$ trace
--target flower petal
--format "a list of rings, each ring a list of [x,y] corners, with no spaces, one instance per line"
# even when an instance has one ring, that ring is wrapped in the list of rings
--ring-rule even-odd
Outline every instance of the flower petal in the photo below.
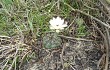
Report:
[[[59,16],[55,19],[60,20],[61,20],[61,18]]]
[[[50,29],[55,29],[59,31],[60,30],[64,29],[64,27],[67,27],[67,21],[64,25],[64,19],[62,19],[59,17],[54,18],[54,17],[49,21],[50,25],[50,27],[49,25]]]
[[[50,29],[56,29],[54,27],[50,26]]]
[[[67,27],[67,24],[63,24],[62,27]]]
[[[61,30],[56,30],[57,33],[61,32],[59,31]]]

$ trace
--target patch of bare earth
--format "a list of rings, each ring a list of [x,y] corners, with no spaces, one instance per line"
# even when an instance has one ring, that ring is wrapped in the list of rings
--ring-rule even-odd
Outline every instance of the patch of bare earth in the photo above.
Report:
[[[23,70],[99,70],[103,68],[103,63],[101,63],[104,55],[103,51],[101,51],[101,44],[97,44],[93,41],[79,40],[73,40],[69,39],[68,41],[64,42],[60,48],[52,49],[46,49],[42,48],[39,52],[39,58],[33,59],[30,60],[28,64],[27,62],[26,66],[25,64]]]

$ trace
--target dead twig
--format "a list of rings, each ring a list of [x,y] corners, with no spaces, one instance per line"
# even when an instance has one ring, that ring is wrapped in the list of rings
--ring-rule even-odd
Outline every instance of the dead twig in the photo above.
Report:
[[[92,41],[94,40],[90,40],[82,38],[75,38],[62,35],[57,35],[62,38],[75,40],[82,41]]]
[[[108,38],[110,37],[109,32],[110,31],[106,28],[105,27],[106,31],[106,38],[105,42],[106,48],[106,60],[105,69],[103,70],[108,70],[109,58],[109,39]]]
[[[105,36],[99,28],[93,23],[91,24],[96,28],[103,38],[104,40],[104,44],[106,48],[106,62],[104,70],[108,70],[108,45],[107,40]]]
[[[10,38],[12,37],[1,35],[0,34],[0,38]]]
[[[8,57],[5,64],[4,65],[2,69],[3,70],[4,70],[10,59],[10,56],[8,56]]]
[[[82,11],[78,9],[75,9],[68,4],[64,2],[65,6],[66,5],[73,10],[73,11],[78,12],[86,16],[87,16],[96,21],[108,28],[110,28],[110,25],[109,25],[104,22],[103,22],[97,18],[93,16]]]
[[[21,67],[23,63],[25,58],[30,52],[31,51],[28,52],[22,57],[21,62],[19,65],[19,69]]]
[[[107,54],[103,54],[101,58],[99,60],[97,64],[98,69],[99,67],[101,62],[104,58],[106,55]]]
[[[109,15],[110,16],[110,11],[108,6],[105,0],[99,0],[100,2],[103,5],[104,9],[106,9],[107,12]],[[110,17],[109,18],[110,18]]]
[[[73,70],[77,70],[69,63],[68,63]]]
[[[64,65],[63,58],[63,54],[66,47],[66,43],[64,43],[63,46],[62,51],[60,55],[62,67],[62,70],[64,70],[64,66],[63,63]]]

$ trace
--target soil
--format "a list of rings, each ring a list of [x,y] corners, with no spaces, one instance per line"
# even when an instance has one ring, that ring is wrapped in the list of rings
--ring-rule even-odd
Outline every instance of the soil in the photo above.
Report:
[[[100,61],[101,57],[104,55],[103,51],[101,51],[100,47],[97,47],[95,43],[96,42],[90,41],[80,41],[68,40],[67,42],[63,44],[60,48],[56,49],[47,49],[43,48],[39,51],[40,53],[39,52],[40,57],[39,55],[40,58],[32,59],[28,62],[30,63],[25,64],[22,69],[23,70],[101,70],[103,66],[101,65],[99,61]]]

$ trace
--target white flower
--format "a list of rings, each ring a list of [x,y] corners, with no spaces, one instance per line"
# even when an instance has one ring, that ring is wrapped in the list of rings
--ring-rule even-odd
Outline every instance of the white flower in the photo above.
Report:
[[[56,32],[60,32],[60,30],[63,30],[65,26],[66,28],[67,26],[67,21],[65,24],[64,19],[62,19],[59,17],[56,18],[52,17],[54,18],[49,21],[50,25],[50,29],[56,30]]]

